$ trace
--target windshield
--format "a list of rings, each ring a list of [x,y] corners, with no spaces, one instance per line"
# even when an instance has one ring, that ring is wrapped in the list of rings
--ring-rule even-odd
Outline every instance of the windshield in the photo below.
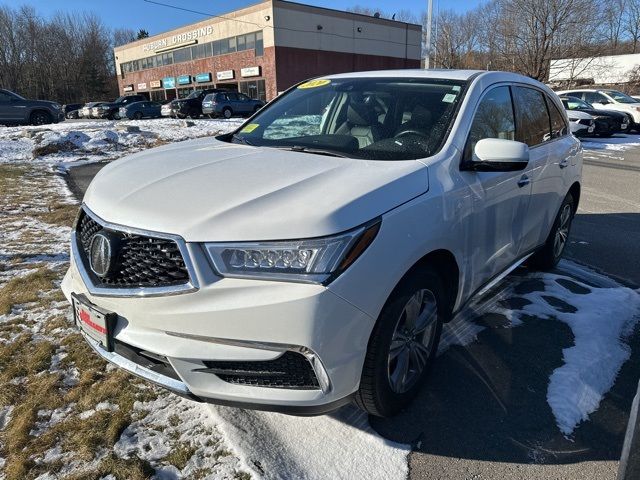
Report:
[[[203,93],[200,91],[193,91],[185,98],[188,99],[192,99],[197,98]]]
[[[604,92],[612,98],[617,102],[622,103],[637,103],[639,102],[635,99],[621,92],[613,90],[605,90]]]
[[[562,101],[564,105],[568,110],[587,109],[593,109],[593,106],[577,98],[563,98]]]
[[[410,78],[343,78],[313,80],[300,85],[257,114],[249,124],[233,137],[234,141],[252,145],[279,148],[291,148],[301,151],[333,153],[354,158],[381,160],[407,160],[427,157],[437,152],[444,140],[455,114],[465,82],[460,81]]]

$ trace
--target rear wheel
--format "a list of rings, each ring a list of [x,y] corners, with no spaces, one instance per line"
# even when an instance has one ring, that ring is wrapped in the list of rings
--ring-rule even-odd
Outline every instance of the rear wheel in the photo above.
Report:
[[[361,378],[360,387],[355,398],[357,405],[371,415],[384,417],[394,415],[409,404],[417,394],[433,363],[441,335],[443,319],[447,310],[446,296],[441,279],[433,268],[425,268],[408,277],[398,286],[385,305],[377,321],[370,338]]]
[[[225,107],[222,112],[224,118],[228,119],[232,117],[233,113],[230,107]]]
[[[37,112],[33,112],[30,116],[30,123],[33,125],[40,125],[47,124],[51,123],[51,117],[49,113],[44,111],[35,111]]]
[[[540,270],[549,270],[554,268],[559,262],[566,247],[575,211],[575,202],[571,193],[568,193],[561,206],[555,220],[550,233],[543,247],[539,250],[529,259],[528,264],[532,268]]]

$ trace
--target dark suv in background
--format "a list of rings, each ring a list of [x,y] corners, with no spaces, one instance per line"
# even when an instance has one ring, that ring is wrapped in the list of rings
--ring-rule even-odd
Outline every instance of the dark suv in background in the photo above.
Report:
[[[208,89],[204,90],[198,90],[194,91],[184,98],[171,101],[168,108],[162,108],[162,115],[181,118],[191,117],[189,118],[197,118],[203,115],[202,106],[203,99],[210,93],[224,92],[227,90],[215,89]]]
[[[208,115],[212,118],[222,116],[225,118],[230,118],[235,115],[248,116],[256,112],[266,104],[260,100],[255,100],[241,93],[237,92],[228,91],[210,94],[205,97],[202,103],[202,110],[203,114]]]
[[[96,107],[97,111],[97,118],[106,118],[112,120],[120,118],[119,113],[120,108],[132,103],[137,102],[146,101],[147,99],[144,95],[129,95],[118,97],[114,102],[104,103]]]
[[[64,115],[61,105],[55,102],[42,100],[30,100],[8,90],[0,89],[0,124],[27,124],[40,125],[52,123],[57,123],[64,120]]]

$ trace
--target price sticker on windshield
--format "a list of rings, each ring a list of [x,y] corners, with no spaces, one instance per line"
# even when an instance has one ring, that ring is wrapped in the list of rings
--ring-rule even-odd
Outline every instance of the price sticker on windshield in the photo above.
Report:
[[[243,133],[250,133],[257,129],[259,126],[260,125],[256,123],[252,123],[245,126],[241,131]]]
[[[315,88],[327,85],[331,83],[331,80],[327,79],[315,79],[317,80],[312,80],[301,84],[296,88],[300,89],[304,89]]]
[[[454,102],[456,98],[456,94],[447,93],[449,94],[445,94],[442,100],[443,102],[450,103]]]

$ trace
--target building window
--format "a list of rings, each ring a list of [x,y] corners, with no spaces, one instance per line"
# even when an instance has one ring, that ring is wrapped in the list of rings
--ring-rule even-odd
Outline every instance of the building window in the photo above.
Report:
[[[239,82],[239,91],[244,94],[253,99],[258,99],[266,102],[265,80],[252,80],[252,81]]]
[[[263,56],[263,34],[261,30],[260,32],[256,32],[255,37],[256,37],[255,44],[255,55],[258,56]]]

